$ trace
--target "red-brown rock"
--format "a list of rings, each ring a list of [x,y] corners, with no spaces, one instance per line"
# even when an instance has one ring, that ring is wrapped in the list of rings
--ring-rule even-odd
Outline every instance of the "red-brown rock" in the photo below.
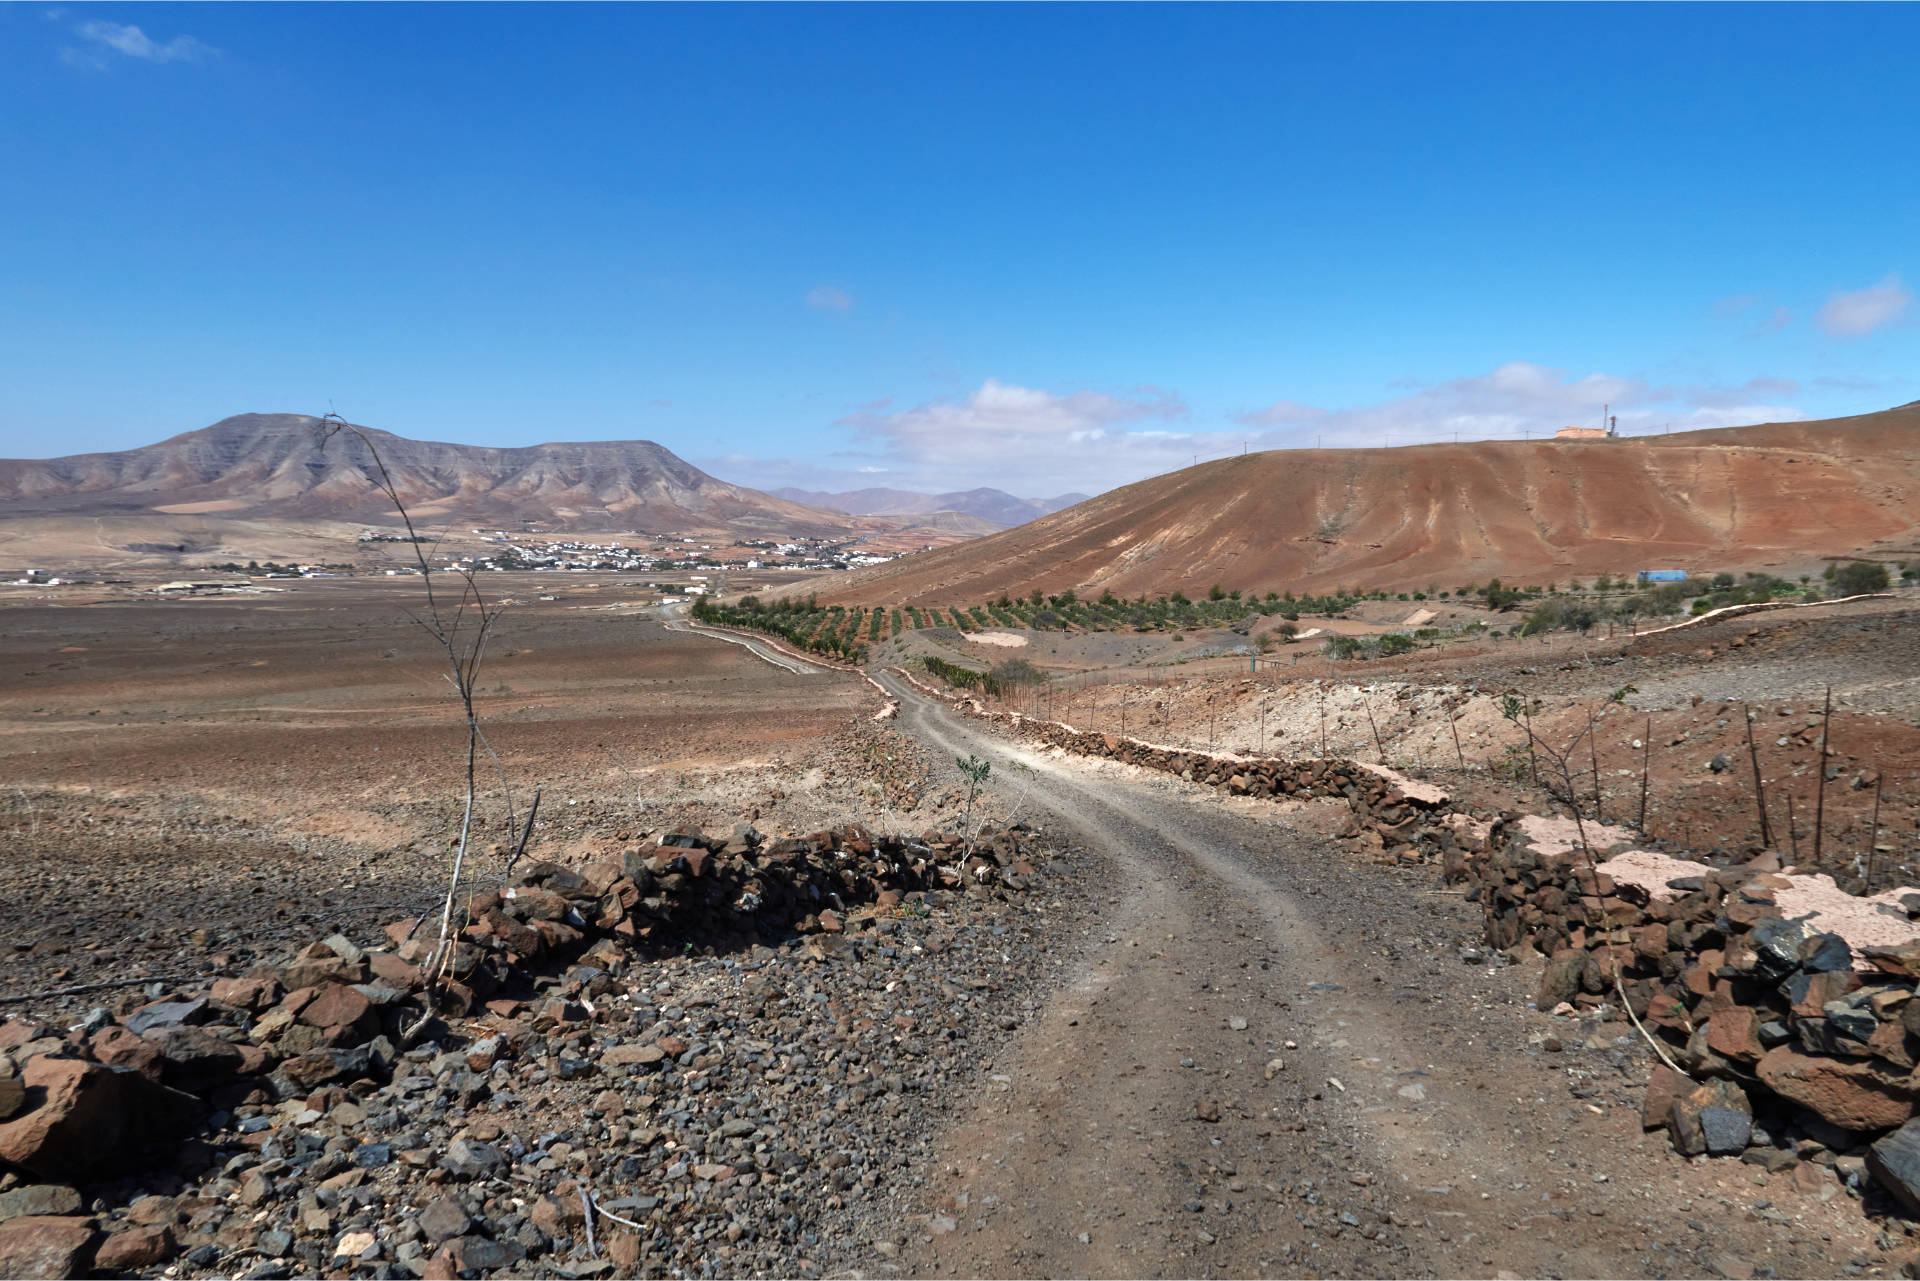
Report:
[[[367,998],[352,987],[341,984],[327,984],[297,1012],[300,1021],[316,1028],[359,1027],[368,1017],[372,1007]]]
[[[1709,1048],[1729,1060],[1744,1063],[1756,1062],[1765,1052],[1758,1035],[1762,1018],[1754,1009],[1742,1006],[1734,1006],[1714,1012],[1709,1019],[1707,1042]]]
[[[177,1252],[177,1244],[170,1228],[164,1225],[129,1228],[110,1236],[98,1247],[95,1262],[99,1270],[132,1271],[157,1265],[172,1257]]]
[[[162,1058],[161,1051],[155,1043],[137,1035],[123,1025],[113,1024],[102,1029],[91,1038],[89,1048],[94,1057],[102,1063],[131,1069],[152,1080],[160,1080]]]
[[[1782,1045],[1761,1057],[1755,1071],[1761,1082],[1781,1097],[1812,1111],[1830,1123],[1852,1131],[1882,1130],[1902,1125],[1915,1114],[1915,1099],[1904,1078],[1892,1076],[1869,1060],[1829,1058],[1805,1054],[1795,1046]]]
[[[23,1073],[31,1110],[0,1127],[0,1160],[48,1179],[65,1179],[104,1167],[125,1168],[130,1151],[176,1134],[200,1112],[199,1100],[156,1084],[133,1071],[83,1061],[42,1057],[29,1061]]]
[[[39,1023],[23,1019],[12,1019],[0,1024],[0,1051],[9,1050],[36,1040],[40,1040],[55,1035],[55,1029]]]
[[[370,952],[365,959],[374,978],[391,985],[405,989],[417,988],[424,983],[424,976],[419,968],[391,952]]]
[[[97,1234],[89,1218],[63,1216],[23,1216],[0,1223],[0,1279],[7,1281],[31,1278],[72,1278],[84,1276],[90,1271],[91,1255]]]
[[[1663,1128],[1670,1124],[1673,1103],[1682,1093],[1691,1088],[1691,1083],[1664,1064],[1656,1064],[1651,1071],[1644,1094],[1641,1113],[1643,1129],[1650,1130]]]
[[[280,991],[278,982],[272,979],[250,978],[220,978],[213,982],[209,994],[214,1001],[251,1012],[259,1012],[272,1006],[278,999]]]
[[[341,957],[322,943],[315,943],[304,949],[286,969],[284,983],[290,991],[327,982],[352,984],[365,981],[367,974],[366,961],[349,961]]]

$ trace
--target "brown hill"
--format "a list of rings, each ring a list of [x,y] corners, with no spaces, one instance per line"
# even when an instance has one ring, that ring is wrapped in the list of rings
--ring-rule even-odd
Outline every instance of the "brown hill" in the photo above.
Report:
[[[1878,548],[1911,548],[1920,522],[1920,402],[1897,409],[1850,418],[1603,441],[1450,443],[1386,449],[1277,451],[1231,457],[1136,483],[1003,533],[838,578],[819,587],[823,601],[952,604],[1031,590],[1133,594],[1204,590],[1215,582],[1257,592],[1448,588],[1497,576],[1520,584],[1660,567],[1741,571]]]
[[[625,530],[840,536],[856,526],[843,515],[812,508],[717,480],[652,441],[622,441],[544,444],[520,448],[494,448],[412,440],[366,428],[416,521],[430,526],[437,520],[515,527],[528,520],[567,530]],[[345,432],[323,442],[319,419],[293,414],[242,414],[143,448],[42,460],[0,460],[0,494],[9,520],[42,517],[160,516],[260,520],[393,522],[393,509],[373,485],[375,465],[364,443]]]

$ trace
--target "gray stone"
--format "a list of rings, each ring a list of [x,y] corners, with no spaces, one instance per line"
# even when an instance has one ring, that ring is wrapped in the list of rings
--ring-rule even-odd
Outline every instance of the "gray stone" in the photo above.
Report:
[[[436,1244],[464,1235],[472,1225],[471,1219],[459,1201],[450,1197],[443,1197],[430,1204],[417,1215],[416,1221],[422,1232]]]
[[[1869,1174],[1912,1214],[1920,1214],[1920,1118],[1915,1118],[1872,1144],[1866,1153],[1866,1167]]]
[[[1852,950],[1843,937],[1832,933],[1823,933],[1812,937],[1803,944],[1803,954],[1802,969],[1813,972],[1845,971],[1851,969],[1853,962]]]
[[[136,1011],[124,1021],[128,1029],[138,1035],[143,1035],[150,1030],[206,1021],[210,1017],[209,1002],[205,997],[187,1001],[168,1002],[148,1006]]]
[[[515,1253],[508,1245],[479,1236],[463,1236],[449,1241],[442,1246],[440,1253],[446,1256],[461,1271],[488,1271],[506,1266],[516,1258]]]
[[[391,1146],[384,1143],[370,1143],[361,1145],[352,1153],[352,1164],[365,1169],[374,1169],[390,1164],[393,1158]]]
[[[1841,1034],[1863,1043],[1870,1042],[1878,1026],[1878,1021],[1868,1007],[1843,1000],[1828,1002],[1823,1008],[1823,1013],[1829,1025]]]
[[[0,1193],[0,1221],[26,1216],[62,1216],[79,1214],[82,1210],[82,1199],[75,1187],[59,1184],[31,1184]]]
[[[1675,1150],[1684,1155],[1731,1155],[1743,1151],[1750,1141],[1752,1126],[1751,1105],[1740,1086],[1729,1080],[1711,1080],[1677,1097],[1672,1106],[1670,1132]]]
[[[505,1154],[493,1145],[462,1138],[453,1141],[440,1164],[450,1172],[468,1178],[486,1178],[500,1170],[508,1163]]]
[[[1806,938],[1802,925],[1777,917],[1766,917],[1757,922],[1746,939],[1756,953],[1755,972],[1765,978],[1776,981],[1785,977],[1800,967],[1801,948]]]

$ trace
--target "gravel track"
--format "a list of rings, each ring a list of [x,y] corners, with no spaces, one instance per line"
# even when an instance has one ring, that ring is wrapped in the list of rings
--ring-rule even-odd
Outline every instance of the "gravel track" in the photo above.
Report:
[[[936,1145],[936,1175],[905,1213],[895,1268],[922,1274],[1191,1276],[1198,1275],[1687,1275],[1739,1269],[1744,1258],[1782,1275],[1844,1272],[1877,1231],[1853,1209],[1768,1186],[1759,1218],[1747,1166],[1692,1167],[1642,1135],[1635,1110],[1645,1055],[1615,1024],[1576,1028],[1529,1011],[1530,973],[1461,964],[1460,945],[1478,933],[1476,910],[1430,886],[1430,875],[1355,865],[1333,842],[1243,815],[1183,784],[1011,746],[883,676],[902,703],[901,727],[936,752],[1012,757],[1030,770],[1026,804],[1106,858],[1094,874],[1104,910],[1081,940],[1066,983],[1029,1024],[965,1118]],[[1549,1029],[1573,1044],[1561,1054],[1542,1051]]]

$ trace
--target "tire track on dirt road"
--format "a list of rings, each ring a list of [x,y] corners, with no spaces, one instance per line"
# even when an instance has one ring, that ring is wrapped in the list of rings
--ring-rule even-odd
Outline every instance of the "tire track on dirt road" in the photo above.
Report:
[[[1635,1112],[1569,1101],[1565,1071],[1523,1052],[1528,1025],[1510,976],[1461,965],[1449,942],[1472,918],[1407,875],[1356,866],[1326,839],[1179,799],[1175,792],[988,736],[889,675],[881,678],[902,704],[900,727],[937,752],[1012,757],[1032,771],[1027,800],[1109,862],[1101,919],[1074,971],[942,1137],[929,1185],[915,1193],[924,1217],[902,1225],[896,1266],[913,1273],[1000,1276],[1434,1275],[1621,1276],[1700,1272],[1700,1264],[1673,1251],[1698,1247],[1671,1212],[1700,1182],[1657,1140],[1643,1139]],[[1603,1042],[1618,1071],[1639,1079],[1638,1052]]]

